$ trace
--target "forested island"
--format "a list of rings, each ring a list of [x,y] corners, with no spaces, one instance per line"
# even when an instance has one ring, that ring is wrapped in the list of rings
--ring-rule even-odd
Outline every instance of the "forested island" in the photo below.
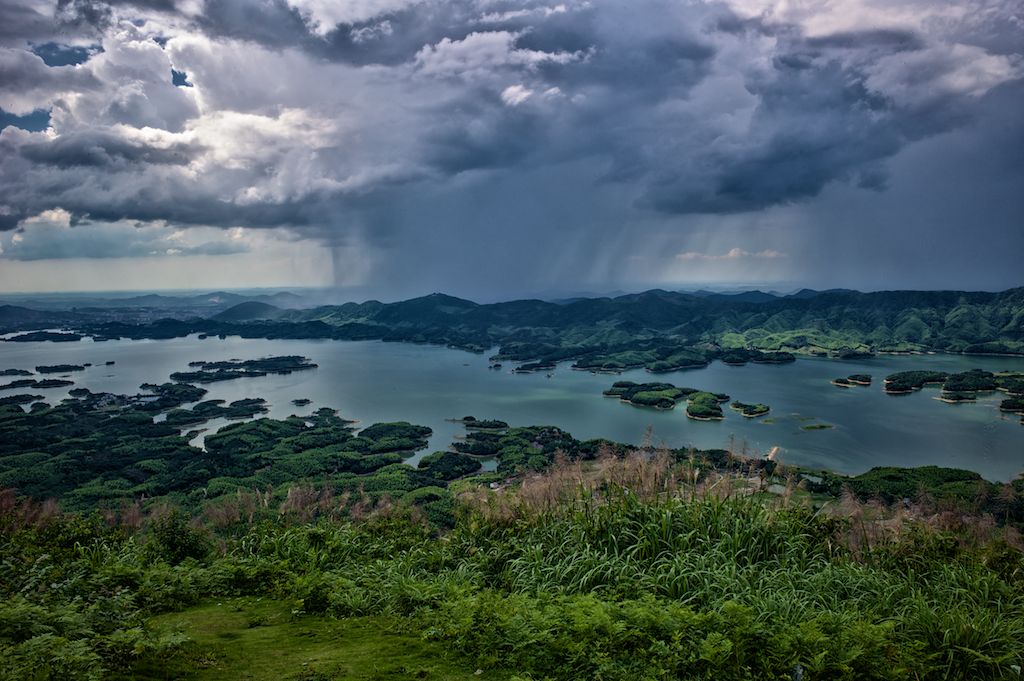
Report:
[[[671,409],[675,407],[676,403],[687,398],[691,394],[698,391],[692,388],[681,388],[669,383],[637,383],[630,381],[618,381],[602,393],[607,397],[616,397],[622,401],[638,406],[649,407],[660,409]]]
[[[749,404],[737,401],[733,401],[730,405],[730,408],[740,413],[744,416],[750,418],[754,418],[766,415],[770,412],[770,408],[766,405],[758,403],[754,404]]]
[[[978,392],[986,393],[1002,391],[1011,395],[1011,400],[1004,400],[1000,407],[1001,411],[1016,412],[1013,406],[1019,397],[1024,394],[1024,374],[1017,372],[1003,372],[995,373],[977,369],[950,374],[944,372],[926,371],[905,371],[886,376],[884,383],[884,389],[887,394],[896,395],[908,394],[929,385],[941,386],[940,392],[936,399],[947,404],[960,404],[976,402]]]
[[[43,374],[68,373],[82,371],[86,369],[86,365],[70,364],[60,364],[56,365],[44,365],[35,367],[35,372]]]
[[[4,390],[26,388],[34,388],[41,389],[45,388],[66,387],[74,384],[74,382],[66,379],[18,379],[4,384],[0,384],[0,390]]]
[[[308,358],[297,356],[274,356],[251,360],[197,361],[190,362],[189,366],[196,370],[172,373],[170,377],[173,381],[185,383],[209,383],[249,377],[265,376],[269,374],[289,374],[295,371],[314,369],[318,366]]]
[[[724,419],[721,403],[729,401],[729,396],[724,394],[717,394],[704,391],[698,391],[689,395],[687,401],[686,416],[691,419],[703,421],[715,421]]]
[[[628,381],[618,381],[602,393],[607,397],[616,397],[621,401],[637,406],[666,410],[673,409],[680,401],[686,401],[685,413],[690,418],[696,420],[712,421],[725,419],[721,404],[730,400],[730,396],[723,393],[713,393],[686,387],[678,387],[672,384],[663,382],[639,383]],[[734,400],[729,407],[749,419],[766,415],[771,409],[765,404],[749,404]]]
[[[871,385],[872,381],[871,375],[865,374],[852,374],[845,378],[836,378],[831,381],[832,384],[838,387],[844,387],[867,386]]]
[[[4,339],[8,342],[22,343],[47,341],[52,342],[75,342],[80,340],[84,337],[77,333],[37,331],[20,334]]]

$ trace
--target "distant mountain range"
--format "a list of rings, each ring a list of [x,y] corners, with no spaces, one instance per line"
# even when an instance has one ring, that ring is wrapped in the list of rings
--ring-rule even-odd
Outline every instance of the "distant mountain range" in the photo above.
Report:
[[[186,319],[211,316],[239,304],[258,303],[281,309],[297,308],[309,304],[302,296],[288,292],[264,294],[248,294],[217,291],[217,292],[189,295],[146,294],[126,297],[107,297],[84,294],[55,294],[10,296],[8,301],[15,304],[0,305],[0,331],[18,329],[43,322],[59,325],[90,320],[116,321],[139,324],[149,323],[163,318]]]
[[[698,354],[732,348],[824,354],[935,350],[988,353],[1024,353],[1024,287],[1001,292],[915,291],[860,292],[845,290],[815,291],[806,289],[785,296],[759,291],[720,293],[704,291],[684,293],[656,289],[636,294],[560,301],[522,300],[483,304],[439,293],[393,303],[373,301],[299,309],[273,304],[272,300],[294,303],[294,294],[255,297],[224,305],[244,295],[217,293],[187,299],[197,306],[192,316],[138,321],[119,316],[121,308],[48,312],[10,306],[0,308],[0,331],[67,325],[101,337],[167,338],[196,332],[261,337],[371,339],[444,344],[479,352],[499,345],[501,357],[548,361],[559,359],[602,356],[636,355],[631,362],[651,365],[684,351]],[[130,299],[141,306],[156,295]]]
[[[224,308],[244,302],[253,301],[263,302],[286,308],[297,307],[307,303],[302,296],[289,292],[280,292],[268,294],[250,294],[217,291],[208,293],[183,295],[174,295],[150,293],[133,296],[115,296],[99,294],[57,294],[13,295],[7,298],[9,302],[34,309],[70,310],[100,308],[104,309],[119,308],[188,308],[209,307]]]

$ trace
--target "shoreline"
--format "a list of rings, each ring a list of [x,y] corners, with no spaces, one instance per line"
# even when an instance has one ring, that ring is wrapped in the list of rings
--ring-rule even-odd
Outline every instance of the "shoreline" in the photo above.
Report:
[[[686,417],[693,420],[702,421],[723,421],[725,416],[719,417],[715,417],[695,416],[686,411]]]
[[[974,398],[969,398],[957,400],[939,396],[931,398],[933,399],[947,404],[975,403],[978,401]]]

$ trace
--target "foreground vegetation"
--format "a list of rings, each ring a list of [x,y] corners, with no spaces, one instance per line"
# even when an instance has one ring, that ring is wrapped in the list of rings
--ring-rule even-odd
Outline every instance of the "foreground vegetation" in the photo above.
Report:
[[[783,477],[707,474],[695,459],[678,462],[669,452],[604,453],[591,463],[560,458],[547,469],[494,492],[474,486],[460,495],[454,529],[440,532],[411,507],[391,501],[312,500],[307,509],[285,504],[226,525],[164,507],[107,515],[65,515],[7,494],[1,498],[0,679],[249,678],[303,679],[386,678],[663,679],[1018,679],[1024,659],[1024,565],[1016,534],[985,517],[964,516],[931,502],[890,509],[849,496],[821,507],[812,494]]]

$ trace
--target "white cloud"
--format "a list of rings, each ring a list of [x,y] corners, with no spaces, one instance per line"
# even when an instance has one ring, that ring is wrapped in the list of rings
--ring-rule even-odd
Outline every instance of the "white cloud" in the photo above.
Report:
[[[439,76],[460,76],[466,78],[476,78],[492,75],[496,69],[519,67],[532,69],[543,63],[566,64],[584,59],[587,55],[582,51],[570,52],[566,51],[552,52],[516,48],[515,44],[521,34],[507,31],[472,32],[462,40],[443,39],[435,45],[424,46],[415,57],[422,73]]]
[[[422,0],[289,0],[288,5],[300,11],[310,28],[318,35],[324,36],[331,32],[337,25],[364,22],[386,13],[404,9]]]
[[[69,228],[71,223],[71,214],[62,208],[55,208],[42,211],[38,214],[25,219],[20,223],[22,227],[32,226],[37,225],[45,227],[58,228]]]
[[[479,23],[501,23],[533,17],[548,17],[554,15],[566,13],[569,9],[566,4],[558,4],[558,5],[506,11],[486,13],[479,18]]]
[[[938,46],[910,53],[885,56],[868,66],[866,84],[871,89],[892,98],[901,105],[915,106],[954,96],[980,97],[999,84],[1024,76],[1024,59],[1019,55],[997,55],[988,53],[980,47],[958,44],[950,46]]]
[[[353,41],[358,44],[366,43],[375,40],[379,40],[385,38],[393,34],[393,28],[392,23],[388,20],[384,20],[372,25],[351,30],[350,35]]]
[[[675,259],[681,261],[733,261],[747,259],[776,259],[786,257],[786,254],[775,250],[769,249],[753,252],[748,251],[735,247],[723,254],[711,254],[692,251],[685,251],[675,255]]]
[[[521,84],[506,87],[501,94],[502,101],[509,106],[517,106],[523,103],[531,97],[533,92]]]

